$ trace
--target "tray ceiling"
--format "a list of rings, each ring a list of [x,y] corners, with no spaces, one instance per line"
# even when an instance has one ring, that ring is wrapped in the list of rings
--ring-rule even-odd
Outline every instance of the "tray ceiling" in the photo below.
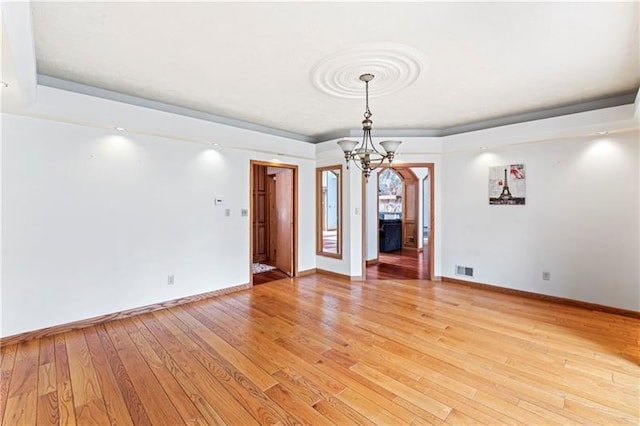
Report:
[[[316,138],[338,131],[358,128],[364,111],[364,85],[356,80],[359,73],[374,72],[370,103],[375,129],[441,129],[631,93],[640,86],[638,3],[209,3],[33,2],[32,9],[38,74]]]

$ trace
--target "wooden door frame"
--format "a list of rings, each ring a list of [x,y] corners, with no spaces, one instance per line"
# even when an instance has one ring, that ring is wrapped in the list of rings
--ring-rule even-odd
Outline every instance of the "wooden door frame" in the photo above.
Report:
[[[286,169],[292,170],[293,204],[293,248],[293,277],[298,276],[298,167],[297,165],[256,160],[250,160],[249,175],[249,210],[250,214],[249,219],[249,267],[250,277],[249,284],[253,288],[253,275],[252,271],[253,259],[253,243],[254,233],[252,220],[254,212],[254,199],[253,195],[254,185],[254,165]]]
[[[434,260],[435,256],[434,249],[435,222],[434,205],[435,199],[434,195],[435,183],[435,163],[431,162],[427,163],[393,163],[391,169],[412,168],[427,168],[429,171],[429,223],[428,253],[429,257],[428,279],[433,281],[434,279],[439,280],[439,277],[434,277]],[[366,215],[362,215],[362,227],[363,228],[362,239],[363,255],[362,260],[363,279],[366,280],[366,250],[364,250],[366,242]],[[363,186],[362,199],[363,212],[366,205],[366,189],[364,176],[362,182]],[[378,203],[376,203],[376,221],[379,222]],[[376,250],[378,254],[377,259],[379,259],[379,244]],[[376,193],[379,193],[379,187]],[[376,228],[379,229],[379,223]]]

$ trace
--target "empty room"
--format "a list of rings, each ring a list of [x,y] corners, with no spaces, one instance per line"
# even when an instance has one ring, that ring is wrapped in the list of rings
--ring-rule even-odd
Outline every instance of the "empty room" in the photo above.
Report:
[[[256,424],[461,425],[640,424],[640,2],[326,2],[102,2],[4,1],[1,5],[2,43],[0,185],[0,424],[5,425],[247,425]]]

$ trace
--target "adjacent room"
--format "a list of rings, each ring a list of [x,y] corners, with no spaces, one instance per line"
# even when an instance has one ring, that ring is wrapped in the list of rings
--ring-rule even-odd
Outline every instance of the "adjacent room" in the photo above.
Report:
[[[0,185],[0,424],[5,425],[242,425],[259,424],[365,425],[639,424],[640,403],[640,2],[280,2],[108,2],[6,1],[1,4],[2,43]]]

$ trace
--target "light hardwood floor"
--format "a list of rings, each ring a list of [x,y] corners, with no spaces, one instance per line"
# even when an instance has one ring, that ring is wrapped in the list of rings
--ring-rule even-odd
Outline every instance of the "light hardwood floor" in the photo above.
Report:
[[[2,348],[0,401],[4,425],[59,424],[104,425],[261,424],[492,424],[638,424],[640,372],[639,336],[640,320],[451,284],[417,280],[352,282],[314,274],[305,278],[274,281],[242,292]]]

